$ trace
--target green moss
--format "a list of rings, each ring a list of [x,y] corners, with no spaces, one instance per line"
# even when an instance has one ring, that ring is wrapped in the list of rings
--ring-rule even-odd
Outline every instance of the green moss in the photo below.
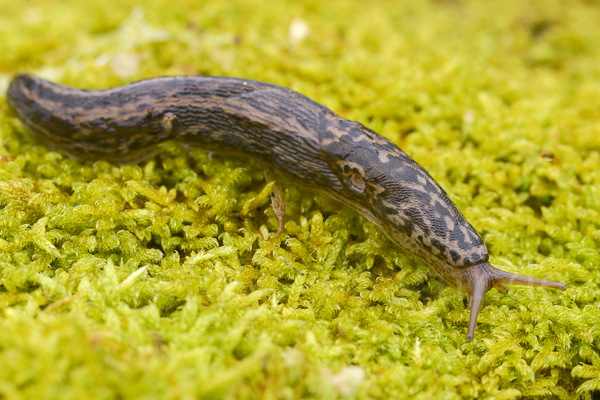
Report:
[[[13,73],[26,70],[80,88],[106,87],[157,75],[200,74],[241,76],[291,87],[392,139],[430,171],[488,243],[492,262],[504,270],[568,283],[568,292],[513,287],[508,294],[489,292],[479,319],[474,343],[464,342],[468,316],[464,295],[441,283],[423,262],[392,245],[375,226],[321,194],[304,189],[280,176],[287,208],[284,233],[269,242],[277,228],[263,163],[165,144],[158,155],[137,165],[83,164],[51,150],[32,138],[0,99],[0,398],[36,398],[307,398],[330,399],[369,398],[589,398],[600,389],[600,275],[600,68],[600,8],[593,2],[535,1],[330,2],[312,1],[153,2],[136,8],[133,1],[66,1],[48,6],[41,0],[0,1],[0,90],[3,94]],[[300,17],[311,31],[303,40],[289,35],[290,23]],[[551,163],[538,156],[542,150],[556,154]]]

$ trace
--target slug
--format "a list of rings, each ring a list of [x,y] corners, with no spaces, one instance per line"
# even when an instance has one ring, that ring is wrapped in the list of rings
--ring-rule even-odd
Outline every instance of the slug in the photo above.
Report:
[[[380,228],[392,242],[425,260],[446,282],[469,295],[470,316],[466,340],[473,340],[477,316],[486,292],[494,287],[505,293],[505,284],[536,286],[566,290],[565,284],[517,275],[496,269],[490,264],[487,248],[481,236],[465,219],[446,193],[426,171],[395,144],[359,123],[341,118],[329,109],[290,89],[270,84],[244,79],[225,77],[160,77],[105,90],[80,90],[52,83],[28,74],[19,74],[11,81],[7,94],[7,102],[25,126],[48,145],[59,149],[73,157],[87,161],[101,159],[116,163],[136,162],[153,155],[160,141],[173,139],[214,151],[241,152],[260,157],[302,184],[318,189],[354,209]]]

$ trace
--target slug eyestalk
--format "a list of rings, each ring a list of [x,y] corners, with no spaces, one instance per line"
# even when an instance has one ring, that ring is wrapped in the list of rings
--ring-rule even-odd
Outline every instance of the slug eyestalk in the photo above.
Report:
[[[466,287],[460,289],[469,294],[469,301],[470,317],[466,339],[469,341],[473,340],[475,328],[479,311],[483,302],[485,294],[494,287],[503,293],[507,292],[505,285],[516,285],[551,288],[565,291],[568,287],[564,284],[552,281],[523,276],[514,274],[494,268],[490,263],[487,262],[466,268],[464,270],[470,284]]]

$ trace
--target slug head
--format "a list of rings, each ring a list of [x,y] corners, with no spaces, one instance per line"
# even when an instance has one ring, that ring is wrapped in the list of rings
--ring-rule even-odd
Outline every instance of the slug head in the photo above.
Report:
[[[392,241],[414,254],[426,259],[435,258],[455,268],[462,268],[488,261],[488,253],[482,238],[466,220],[444,191],[426,171],[393,143],[369,130],[359,123],[336,118],[327,125],[328,131],[321,133],[323,150],[332,174],[337,180],[326,190],[328,194],[355,208],[381,228]]]
[[[470,316],[467,340],[473,339],[478,314],[486,292],[495,287],[502,292],[506,292],[506,284],[537,286],[566,290],[566,285],[560,283],[517,275],[496,269],[488,262],[489,256],[483,239],[465,219],[444,191],[426,171],[394,144],[358,123],[344,120],[338,120],[328,128],[334,137],[330,139],[324,133],[323,147],[328,156],[331,172],[337,179],[326,192],[332,196],[360,211],[366,217],[380,227],[392,241],[414,254],[423,258],[447,282],[469,295]]]

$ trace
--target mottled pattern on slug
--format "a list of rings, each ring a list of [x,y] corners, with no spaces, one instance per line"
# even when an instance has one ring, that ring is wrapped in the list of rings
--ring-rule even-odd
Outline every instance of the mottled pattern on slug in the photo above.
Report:
[[[6,99],[29,129],[47,143],[83,160],[103,159],[118,163],[136,161],[151,155],[157,144],[166,139],[175,139],[213,150],[244,152],[261,157],[305,185],[317,188],[355,209],[382,228],[391,240],[413,253],[432,262],[432,267],[449,282],[456,285],[454,269],[475,265],[488,260],[488,253],[482,238],[464,218],[442,189],[425,170],[394,144],[358,123],[342,119],[325,107],[287,88],[243,79],[215,77],[166,77],[142,81],[114,89],[93,91],[77,90],[50,83],[30,75],[18,75],[11,84]]]

